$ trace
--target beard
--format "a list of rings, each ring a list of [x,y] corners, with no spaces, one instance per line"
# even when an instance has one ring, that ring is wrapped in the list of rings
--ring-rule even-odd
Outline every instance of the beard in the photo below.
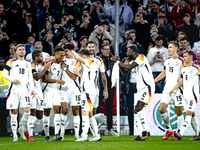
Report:
[[[130,61],[133,60],[133,56],[128,56],[128,60]]]

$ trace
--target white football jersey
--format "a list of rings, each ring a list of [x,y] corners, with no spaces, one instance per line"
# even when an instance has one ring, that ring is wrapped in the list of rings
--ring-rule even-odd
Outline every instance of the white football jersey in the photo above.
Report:
[[[71,87],[77,87],[79,90],[79,77],[76,78],[76,80],[71,79],[64,70],[62,78],[63,81],[64,79],[65,83],[62,87],[62,90],[66,90]],[[77,60],[73,58],[72,59],[66,58],[64,58],[63,61],[65,63],[66,67],[69,71],[73,73],[78,66],[79,70],[81,69],[81,63]]]
[[[136,83],[137,82],[135,78],[136,76],[136,68],[133,68],[130,73],[130,77],[129,82],[132,83]],[[135,61],[133,60],[132,60],[128,63],[131,64]]]
[[[38,81],[34,79],[34,88],[36,92],[36,95],[42,95],[42,78],[38,80]],[[44,68],[45,67],[41,64],[40,64],[37,66],[33,61],[32,63],[32,74],[36,73],[40,73]]]
[[[164,92],[168,92],[176,85],[179,80],[181,76],[181,71],[184,66],[184,62],[182,58],[180,57],[176,59],[168,58],[166,59],[164,63],[164,67],[166,74],[166,83],[164,88]],[[177,89],[175,90],[179,90],[181,89]]]
[[[89,94],[92,95],[94,95],[95,97],[96,93],[95,82],[97,74],[97,66],[94,62],[93,60],[89,60],[85,59],[85,64],[82,65],[83,67],[82,85],[82,91],[84,91]]]
[[[95,88],[99,89],[98,88],[99,77],[99,73],[101,73],[105,72],[105,69],[104,64],[102,59],[98,57],[95,57],[92,59],[97,67],[96,69],[95,67],[95,75],[96,75],[94,80],[95,84]]]
[[[135,61],[138,65],[136,68],[135,66],[136,70],[135,78],[137,82],[137,90],[139,91],[146,87],[147,86],[155,86],[154,79],[152,73],[151,68],[147,59],[144,55],[140,54],[142,55],[138,55]]]
[[[6,73],[3,73],[3,77],[10,81],[9,84],[9,91],[7,92],[20,93],[27,93],[33,90],[34,88],[34,86],[32,74],[32,66],[31,62],[29,62],[25,60],[18,60],[17,58],[15,59],[11,59],[7,61],[4,71],[2,71]],[[14,79],[16,79],[20,81],[22,83],[15,85],[17,84],[13,84]],[[9,71],[9,75],[7,74]]]
[[[188,67],[187,66],[183,67],[181,76],[183,79],[183,94],[185,98],[190,100],[191,97],[194,97],[196,101],[197,104],[197,99],[199,99],[199,81],[200,71],[200,67],[198,65],[194,64],[192,66]]]
[[[51,62],[52,61],[48,61],[44,64],[50,63],[49,62],[51,63],[51,68],[47,71],[48,77],[48,78],[57,80],[61,80],[61,78],[63,74],[63,69],[61,67],[61,63],[63,62],[58,63],[60,64],[54,63]],[[56,90],[60,90],[61,86],[60,84],[56,83],[48,83],[46,87],[44,88],[46,89],[50,89],[50,90],[54,89]]]

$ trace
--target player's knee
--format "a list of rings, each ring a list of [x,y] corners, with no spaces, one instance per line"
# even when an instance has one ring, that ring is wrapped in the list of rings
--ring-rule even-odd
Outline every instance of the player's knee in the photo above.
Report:
[[[63,115],[67,115],[68,111],[68,109],[67,108],[63,109],[62,107],[62,113]]]
[[[159,112],[162,114],[164,114],[166,111],[164,108],[160,107]]]
[[[139,108],[141,107],[136,106],[134,112],[136,114],[143,109]]]
[[[36,110],[31,110],[30,116],[31,115],[32,116],[36,116]]]
[[[40,120],[40,118],[41,120],[43,115],[38,115],[37,118],[38,119]]]
[[[11,109],[11,114],[15,114],[14,115],[18,114],[18,110],[16,109],[12,110]]]
[[[177,109],[176,108],[176,112],[177,116],[181,116],[183,114],[182,111],[183,110]]]

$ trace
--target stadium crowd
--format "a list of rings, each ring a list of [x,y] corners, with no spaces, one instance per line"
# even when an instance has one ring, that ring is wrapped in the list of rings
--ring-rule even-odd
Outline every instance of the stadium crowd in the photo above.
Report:
[[[112,135],[116,134],[112,129],[112,117],[115,112],[113,107],[113,100],[115,103],[115,88],[110,87],[112,86],[111,76],[114,63],[110,59],[115,51],[115,0],[0,0],[0,69],[1,73],[0,96],[0,119],[2,122],[0,125],[1,135],[5,135],[7,131],[6,128],[8,112],[6,109],[6,89],[9,85],[2,76],[2,72],[7,61],[12,58],[16,57],[15,46],[21,43],[25,45],[26,54],[25,59],[32,62],[32,53],[36,50],[42,51],[44,61],[48,58],[53,55],[53,51],[56,46],[62,46],[66,43],[72,44],[74,49],[77,53],[82,49],[86,48],[86,42],[93,41],[95,48],[95,55],[101,57],[104,63],[107,80],[107,87],[109,95],[108,99],[104,101],[104,97],[103,93],[104,89],[102,80],[99,77],[99,105],[97,108],[97,114],[104,112],[107,116],[108,129]],[[119,28],[119,56],[122,61],[126,59],[127,48],[134,43],[137,46],[139,54],[146,55],[152,70],[153,76],[155,79],[163,70],[165,59],[169,57],[167,46],[169,42],[173,40],[178,42],[179,46],[178,55],[182,57],[184,52],[191,49],[194,53],[193,59],[195,64],[200,65],[200,4],[199,0],[119,0],[119,15],[120,19]],[[130,134],[133,135],[133,113],[134,95],[137,91],[136,86],[136,80],[128,75],[124,76],[120,73],[120,93],[121,97],[120,104],[120,110],[122,115],[128,115]],[[165,78],[156,83],[155,93],[162,93],[165,83]]]

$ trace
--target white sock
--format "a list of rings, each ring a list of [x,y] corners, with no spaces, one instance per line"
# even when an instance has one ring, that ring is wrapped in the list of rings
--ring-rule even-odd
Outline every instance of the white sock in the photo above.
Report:
[[[141,111],[137,113],[140,119],[143,129],[143,131],[148,131],[146,120],[146,118],[143,110],[141,110]]]
[[[134,114],[134,118],[136,127],[138,132],[138,135],[142,136],[143,128],[142,130],[142,125],[139,117],[138,114]]]
[[[17,114],[15,115],[16,114],[11,114],[11,120],[10,118],[11,127],[13,135],[17,135],[17,125],[18,127],[17,118]]]
[[[28,113],[24,112],[24,113],[21,119],[21,123],[22,127],[25,127],[28,121],[29,115],[30,117],[30,112]]]
[[[58,134],[59,133],[60,127],[60,114],[54,114],[54,124],[55,132],[53,133]]]
[[[93,136],[97,136],[98,134],[98,128],[97,123],[94,117],[94,116],[89,119],[91,130],[92,128]]]
[[[192,116],[187,115],[185,120],[180,130],[180,134],[183,135],[183,134],[188,127],[190,125]]]
[[[75,134],[75,137],[78,137],[79,135],[80,121],[80,117],[78,116],[73,116],[73,121]]]
[[[65,115],[61,114],[61,132],[59,133],[64,133],[65,135],[65,127],[67,119],[67,115]]]
[[[167,131],[171,132],[172,130],[170,123],[169,117],[167,113],[166,112],[163,114],[161,114],[161,116],[164,122],[167,129]]]
[[[49,116],[45,116],[44,114],[43,119],[43,126],[45,134],[45,136],[49,136]]]
[[[178,124],[178,128],[179,130],[182,126],[184,121],[184,119],[183,115],[179,116],[178,115],[177,126]]]
[[[42,119],[39,119],[35,118],[33,125],[33,129],[35,129],[39,124]]]
[[[196,134],[196,136],[199,136],[199,128],[198,121],[196,117],[197,116],[195,116],[191,118],[191,124]]]
[[[33,136],[33,131],[34,121],[36,118],[37,117],[33,116],[30,115],[28,119],[28,121],[27,125],[28,129],[29,137]]]
[[[83,137],[87,137],[87,135],[89,127],[89,116],[82,116],[82,135]]]

